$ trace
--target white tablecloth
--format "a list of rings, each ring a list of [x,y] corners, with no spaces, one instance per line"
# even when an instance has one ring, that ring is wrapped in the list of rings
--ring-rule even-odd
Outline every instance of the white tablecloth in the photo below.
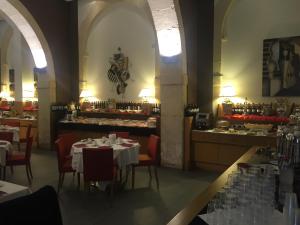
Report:
[[[7,153],[12,152],[13,148],[12,149],[12,144],[10,142],[2,140],[0,140],[0,166],[5,166],[6,164],[6,157]]]
[[[11,183],[0,180],[0,202],[2,202],[10,200],[23,196],[27,195],[31,193],[30,189],[27,187]]]
[[[15,127],[4,125],[0,125],[0,132],[12,132],[13,134],[13,141],[15,142],[19,142],[19,133],[20,129],[19,127]]]
[[[277,210],[274,210],[274,211],[269,223],[264,225],[285,225],[284,217],[282,213]],[[204,214],[198,215],[199,217],[207,223],[209,223],[208,219],[208,215],[212,216],[213,218],[215,213],[213,212],[209,214]],[[242,222],[241,224],[243,224]]]
[[[120,168],[124,168],[128,165],[132,164],[136,164],[139,162],[138,158],[140,146],[140,144],[129,139],[122,139],[118,138],[115,144],[110,144],[107,139],[95,139],[91,142],[82,141],[74,143],[71,149],[72,161],[72,168],[78,172],[82,173],[83,172],[83,168],[82,149],[85,148],[95,148],[103,146],[109,146],[113,148],[113,156],[116,161],[117,161],[118,165]],[[117,144],[120,140],[121,143]]]

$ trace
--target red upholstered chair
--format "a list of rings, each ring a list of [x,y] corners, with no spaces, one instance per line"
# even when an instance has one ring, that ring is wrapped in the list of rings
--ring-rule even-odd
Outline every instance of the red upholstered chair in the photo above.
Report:
[[[116,134],[117,139],[119,137],[127,139],[129,138],[129,132],[112,132],[109,134]]]
[[[31,184],[31,180],[33,177],[31,167],[31,161],[30,163],[32,147],[33,138],[31,137],[27,140],[25,153],[18,153],[8,154],[7,157],[6,162],[6,166],[16,166],[25,165],[26,167],[26,172],[29,184]],[[4,179],[6,175],[6,167],[4,167]]]
[[[97,148],[84,148],[83,151],[83,173],[85,185],[85,187],[89,187],[89,183],[91,182],[102,181],[111,181],[111,196],[113,196],[114,183],[116,174],[113,157],[113,149],[109,147],[101,147]]]
[[[154,171],[157,185],[157,189],[159,189],[159,182],[157,173],[158,157],[159,139],[160,139],[158,136],[154,135],[150,135],[148,142],[147,148],[148,152],[147,154],[140,154],[139,157],[139,163],[137,164],[133,164],[132,167],[132,188],[134,188],[135,178],[135,167],[147,166],[148,168],[150,179],[151,180],[152,180],[151,167],[152,165],[154,167]]]
[[[31,138],[31,132],[32,124],[29,124],[27,127],[26,133],[26,137],[24,138],[20,138],[19,140],[18,147],[19,151],[21,148],[20,144],[22,143],[26,143],[29,138],[30,136]]]
[[[2,131],[4,132],[0,132],[0,140],[4,140],[9,142],[12,143],[13,141],[13,134],[14,136],[13,132],[6,132]]]
[[[72,157],[70,154],[71,148],[73,144],[79,140],[77,136],[74,134],[69,133],[71,134],[66,134],[60,135],[59,139],[55,141],[56,147],[58,164],[59,178],[58,187],[58,191],[59,191],[63,184],[64,178],[65,173],[69,173],[72,172],[74,176],[76,171],[73,169],[71,165],[72,161]],[[77,173],[78,179],[78,189],[80,186],[80,173]]]

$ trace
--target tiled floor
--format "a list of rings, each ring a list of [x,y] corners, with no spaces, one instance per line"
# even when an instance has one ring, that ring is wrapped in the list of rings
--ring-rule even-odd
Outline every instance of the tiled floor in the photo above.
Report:
[[[163,225],[168,223],[176,214],[179,211],[207,186],[210,182],[214,180],[218,174],[210,172],[202,171],[185,172],[181,170],[168,168],[159,168],[160,191],[156,190],[155,179],[152,183],[152,186],[148,186],[149,178],[147,170],[142,168],[137,168],[136,173],[136,186],[133,191],[129,186],[115,194],[114,200],[111,205],[108,196],[105,192],[96,189],[89,193],[84,191],[82,186],[80,191],[76,189],[76,181],[71,174],[66,175],[63,188],[59,195],[60,204],[65,225],[121,225]],[[35,150],[32,156],[32,168],[34,177],[32,187],[33,192],[44,185],[53,185],[56,189],[58,176],[56,156],[55,152],[40,150]],[[7,180],[16,183],[23,185],[28,185],[25,173],[25,167],[16,167],[13,175],[10,174],[10,170],[7,170]]]

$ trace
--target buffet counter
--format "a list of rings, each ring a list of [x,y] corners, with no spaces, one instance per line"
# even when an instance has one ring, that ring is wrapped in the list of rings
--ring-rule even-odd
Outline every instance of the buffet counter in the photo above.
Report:
[[[146,147],[147,145],[148,137],[152,134],[159,135],[159,128],[157,118],[150,117],[146,120],[123,119],[111,118],[77,118],[70,121],[65,119],[59,121],[57,125],[58,135],[64,133],[68,133],[70,132],[78,134],[82,138],[97,138],[108,135],[108,133],[112,132],[125,131],[130,133],[130,138],[133,139],[138,140],[141,145],[141,152],[143,153],[147,151]]]
[[[223,131],[214,129],[216,130],[208,130],[204,131],[198,130],[191,130],[191,136],[190,159],[191,167],[217,171],[223,171],[225,170],[248,150],[252,146],[265,146],[276,147],[276,135],[272,133],[266,134],[262,132],[258,133],[249,132],[245,131]]]
[[[167,225],[181,225],[202,224],[197,221],[198,217],[196,216],[205,208],[208,203],[222,187],[226,184],[228,177],[233,171],[237,170],[238,163],[245,163],[251,161],[257,163],[267,160],[263,157],[254,157],[257,151],[258,147],[251,147],[240,157],[225,171],[212,183],[201,193],[190,203],[175,216]]]

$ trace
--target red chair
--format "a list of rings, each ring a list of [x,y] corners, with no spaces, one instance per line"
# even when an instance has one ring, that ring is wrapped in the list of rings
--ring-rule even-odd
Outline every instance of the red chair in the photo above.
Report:
[[[63,184],[64,178],[65,173],[69,173],[72,172],[74,176],[76,171],[73,169],[71,165],[72,161],[72,157],[70,154],[71,148],[74,143],[78,141],[78,137],[76,135],[72,134],[63,134],[65,135],[61,135],[59,139],[55,141],[57,154],[58,164],[59,178],[58,187],[58,191],[59,191]],[[80,173],[77,173],[78,179],[78,189],[80,186]]]
[[[14,136],[13,132],[9,132],[3,131],[1,132],[0,133],[0,140],[4,140],[9,142],[12,143],[13,141],[13,134]]]
[[[89,187],[90,182],[105,181],[111,181],[111,196],[113,196],[114,182],[115,182],[116,172],[114,164],[113,155],[113,149],[109,147],[102,147],[98,148],[83,148],[83,173],[85,185],[85,187]]]
[[[4,168],[4,178],[5,180],[6,172],[6,166],[16,166],[25,165],[26,167],[26,172],[29,184],[31,184],[31,180],[33,177],[31,167],[31,155],[33,138],[31,137],[27,140],[25,153],[18,153],[8,154],[7,157],[6,161],[6,165]]]
[[[32,124],[29,124],[27,127],[26,133],[26,137],[24,138],[20,138],[18,144],[18,149],[21,150],[21,145],[20,147],[21,143],[26,143],[29,138],[30,136],[31,138],[31,132]]]
[[[154,167],[154,171],[157,185],[157,189],[159,189],[159,182],[157,173],[158,157],[159,139],[160,139],[158,136],[154,135],[150,135],[149,139],[148,140],[148,144],[147,148],[148,152],[147,154],[140,154],[139,157],[139,163],[137,164],[133,164],[132,167],[132,188],[134,188],[135,178],[135,169],[136,167],[147,166],[148,168],[150,178],[150,182],[152,180],[151,167],[152,166]]]
[[[116,134],[117,139],[119,137],[127,139],[129,138],[129,132],[112,132],[109,134]]]

